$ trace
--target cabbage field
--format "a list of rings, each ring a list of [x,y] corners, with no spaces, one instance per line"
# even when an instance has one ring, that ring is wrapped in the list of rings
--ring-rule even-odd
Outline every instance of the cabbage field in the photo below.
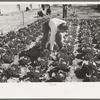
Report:
[[[43,51],[41,47],[42,35],[43,37],[42,28],[42,24],[50,19],[46,17],[43,18],[39,19],[38,19],[33,23],[24,28],[22,28],[15,32],[13,31],[8,32],[8,34],[4,36],[0,34],[0,82],[2,83],[7,82],[5,83],[14,82],[16,83],[21,82],[96,82],[100,81],[100,61],[99,63],[100,57],[100,19],[75,19],[77,18],[70,19],[66,19],[66,23],[67,22],[69,27],[68,36],[64,36],[63,44],[63,48],[59,50],[57,45],[55,43],[54,50],[54,51],[51,55],[48,47],[44,50]]]

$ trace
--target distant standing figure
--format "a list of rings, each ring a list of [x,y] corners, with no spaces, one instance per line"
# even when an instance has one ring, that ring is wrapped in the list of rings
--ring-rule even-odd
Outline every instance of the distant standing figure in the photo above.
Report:
[[[49,6],[46,11],[46,15],[51,15],[51,10],[50,6]]]
[[[45,6],[43,5],[41,5],[41,8],[37,13],[39,17],[42,17],[46,15],[45,8]]]
[[[46,21],[43,25],[43,34],[44,32],[42,43],[42,47],[45,48],[46,46],[47,40],[48,42],[48,38],[49,36],[50,46],[50,51],[52,52],[54,48],[54,43],[55,41],[58,45],[58,46],[60,50],[63,46],[62,41],[62,34],[65,32],[67,32],[68,28],[66,21],[56,18],[54,18],[50,19],[47,23]],[[50,33],[50,38],[49,35],[49,31]]]

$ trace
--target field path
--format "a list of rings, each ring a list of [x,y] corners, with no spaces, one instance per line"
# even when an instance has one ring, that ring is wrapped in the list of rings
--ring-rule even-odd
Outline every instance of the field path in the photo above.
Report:
[[[69,74],[68,79],[67,78],[68,82],[72,81],[70,82],[82,82],[82,79],[78,79],[75,74],[75,72],[74,74],[75,69],[79,67],[77,63],[81,61],[80,60],[76,58],[75,59],[73,62],[73,66],[72,64],[71,67]],[[76,36],[74,48],[74,53],[76,57],[77,54],[78,45],[77,40],[77,36]],[[72,29],[72,28],[76,30],[76,35],[78,35],[79,29],[80,28],[79,23],[77,26],[71,25],[70,30]]]

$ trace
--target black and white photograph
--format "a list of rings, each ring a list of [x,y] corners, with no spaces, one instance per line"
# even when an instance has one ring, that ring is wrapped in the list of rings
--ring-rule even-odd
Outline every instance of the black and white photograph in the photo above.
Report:
[[[30,3],[31,4],[17,3],[9,3],[11,4],[4,3],[0,3],[0,83],[32,83],[37,82],[41,83],[54,82],[65,82],[63,83],[72,82],[100,82],[100,4],[81,4],[61,3],[57,4],[49,3]]]

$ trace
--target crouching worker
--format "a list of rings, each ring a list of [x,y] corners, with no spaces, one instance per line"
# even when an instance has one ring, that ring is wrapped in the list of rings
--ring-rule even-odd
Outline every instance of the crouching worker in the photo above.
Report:
[[[50,47],[50,51],[53,52],[54,46],[55,41],[58,46],[60,50],[63,46],[62,42],[63,38],[64,37],[62,37],[64,33],[67,33],[68,27],[66,21],[60,19],[54,18],[53,18],[51,19],[47,22],[46,21],[43,25],[43,34],[44,32],[43,37],[42,44],[43,50],[45,48],[48,41],[49,39]]]

